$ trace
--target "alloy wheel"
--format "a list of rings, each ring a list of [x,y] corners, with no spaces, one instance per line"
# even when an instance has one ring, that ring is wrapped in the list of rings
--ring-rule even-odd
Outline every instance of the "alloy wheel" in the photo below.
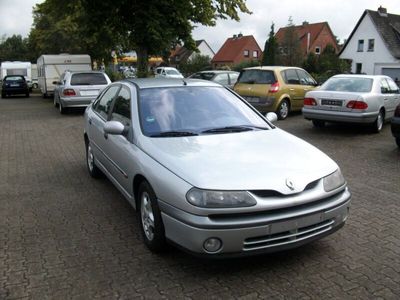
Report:
[[[141,219],[143,227],[143,229],[147,239],[151,242],[154,238],[154,230],[155,226],[154,221],[154,216],[150,198],[149,194],[145,191],[144,191],[141,196]]]

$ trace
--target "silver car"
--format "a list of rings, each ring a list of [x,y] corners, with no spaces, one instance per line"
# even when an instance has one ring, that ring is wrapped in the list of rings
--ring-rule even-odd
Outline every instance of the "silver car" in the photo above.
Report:
[[[233,88],[234,84],[236,83],[240,73],[235,71],[215,70],[209,70],[205,71],[201,71],[193,74],[188,77],[188,78],[197,79],[209,80],[231,88]]]
[[[264,117],[232,91],[218,84],[201,80],[173,79],[130,79],[111,84],[85,112],[84,140],[86,147],[88,171],[92,177],[97,177],[104,173],[120,191],[137,211],[144,243],[153,251],[163,251],[166,241],[197,255],[222,256],[251,255],[296,247],[330,234],[342,227],[348,216],[351,194],[337,164],[321,151],[302,140],[274,126],[271,122],[277,120],[276,113],[271,113]]]
[[[56,86],[54,92],[54,106],[59,108],[60,113],[64,114],[68,108],[87,107],[91,102],[95,100],[101,91],[111,82],[107,74],[99,71],[65,71],[60,77],[60,81],[53,82]]]
[[[400,103],[399,89],[395,82],[388,76],[378,75],[335,75],[328,80],[318,89],[307,92],[304,101],[304,107],[302,111],[305,119],[312,120],[315,127],[323,127],[326,122],[338,122],[361,123],[370,125],[374,132],[378,132],[382,129],[384,121],[389,120],[393,117],[396,106]]]

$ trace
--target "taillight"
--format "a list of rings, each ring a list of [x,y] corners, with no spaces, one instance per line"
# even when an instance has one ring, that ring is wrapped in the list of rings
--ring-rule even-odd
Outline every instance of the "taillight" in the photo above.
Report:
[[[361,101],[351,100],[351,102],[350,100],[346,106],[347,108],[354,109],[366,109],[368,108],[368,104],[365,102]]]
[[[270,93],[274,93],[278,92],[280,87],[278,82],[274,82],[276,83],[273,83],[270,87],[269,91]]]
[[[317,104],[316,100],[313,98],[304,98],[304,105],[307,106],[316,106]]]
[[[396,117],[400,117],[400,106],[399,104],[396,108],[394,116],[395,115]]]
[[[74,90],[72,89],[66,89],[63,91],[63,95],[66,96],[75,96],[76,94]]]

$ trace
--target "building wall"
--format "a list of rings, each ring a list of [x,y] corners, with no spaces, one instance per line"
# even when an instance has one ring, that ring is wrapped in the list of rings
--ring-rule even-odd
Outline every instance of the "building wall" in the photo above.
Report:
[[[352,60],[351,71],[356,74],[356,67],[358,63],[362,63],[362,68],[361,72],[370,75],[378,75],[382,74],[382,68],[389,67],[400,68],[400,61],[394,58],[389,51],[383,41],[380,35],[376,29],[368,13],[366,14],[353,36],[340,56],[341,59],[347,59]],[[368,52],[368,39],[375,39],[374,51]],[[358,52],[358,41],[362,39],[364,40],[364,52]]]
[[[311,45],[309,51],[309,53],[315,53],[315,51],[316,47],[320,47],[320,53],[322,53],[325,48],[328,44],[331,44],[336,50],[338,53],[338,49],[337,44],[335,38],[330,31],[327,26],[324,26],[322,30],[316,39]]]

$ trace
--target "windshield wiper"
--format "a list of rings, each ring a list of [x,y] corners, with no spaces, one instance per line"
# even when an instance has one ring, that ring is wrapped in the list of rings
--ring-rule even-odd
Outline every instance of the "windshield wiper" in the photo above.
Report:
[[[149,136],[152,137],[176,137],[193,136],[197,136],[198,134],[199,133],[188,131],[166,131],[164,132],[157,133]]]
[[[265,127],[260,127],[248,125],[241,125],[239,126],[230,126],[214,128],[202,131],[201,133],[228,133],[239,132],[250,131],[258,129],[262,130],[266,130],[269,128]]]

